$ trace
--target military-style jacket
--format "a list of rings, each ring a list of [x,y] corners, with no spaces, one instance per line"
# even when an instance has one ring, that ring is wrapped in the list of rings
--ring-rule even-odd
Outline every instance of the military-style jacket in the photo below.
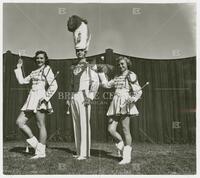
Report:
[[[72,72],[71,87],[71,91],[77,93],[75,92],[84,91],[82,90],[88,91],[88,97],[93,100],[98,90],[99,84],[99,80],[98,75],[94,69],[88,63],[84,62],[83,63],[79,63],[75,66],[72,66]]]

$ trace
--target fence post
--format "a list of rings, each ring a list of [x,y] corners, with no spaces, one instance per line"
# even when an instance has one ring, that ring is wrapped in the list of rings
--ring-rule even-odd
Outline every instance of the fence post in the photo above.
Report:
[[[111,49],[106,49],[105,52],[105,63],[108,64],[113,65],[113,50]]]

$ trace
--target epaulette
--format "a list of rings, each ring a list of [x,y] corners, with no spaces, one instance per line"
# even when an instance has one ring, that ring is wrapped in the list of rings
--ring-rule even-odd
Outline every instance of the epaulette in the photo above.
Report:
[[[131,84],[135,84],[133,83],[137,82],[137,76],[134,72],[130,71],[129,71],[126,77],[129,83],[130,82]],[[134,78],[131,77],[131,75],[134,75]]]

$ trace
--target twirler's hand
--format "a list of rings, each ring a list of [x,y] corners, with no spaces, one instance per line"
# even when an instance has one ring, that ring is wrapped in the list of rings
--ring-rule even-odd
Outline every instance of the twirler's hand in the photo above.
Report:
[[[48,102],[44,99],[46,98],[42,98],[39,100],[38,107],[40,107],[44,102],[45,106]]]
[[[69,98],[66,102],[67,105],[70,106],[70,101]]]
[[[23,60],[20,58],[18,59],[17,68],[21,68],[23,64]]]

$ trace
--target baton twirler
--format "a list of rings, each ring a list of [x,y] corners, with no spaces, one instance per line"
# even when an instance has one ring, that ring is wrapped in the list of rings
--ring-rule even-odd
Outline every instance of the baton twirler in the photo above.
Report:
[[[146,82],[140,89],[134,92],[134,93],[138,94],[137,93],[143,89],[148,85],[149,85],[149,82]],[[128,103],[129,105],[129,101],[127,100],[122,104],[121,103],[120,108],[122,108],[126,106]]]

